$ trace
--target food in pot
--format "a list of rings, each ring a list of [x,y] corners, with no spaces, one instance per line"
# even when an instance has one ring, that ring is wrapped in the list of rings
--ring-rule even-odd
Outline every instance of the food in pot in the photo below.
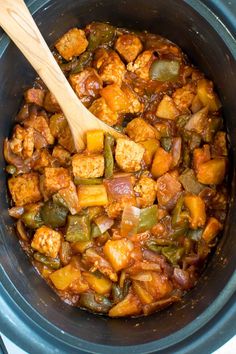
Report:
[[[88,109],[100,119],[124,134],[123,138],[116,139],[100,130],[88,131],[85,137],[86,147],[84,151],[76,152],[68,124],[56,100],[39,79],[25,92],[23,105],[16,118],[16,123],[11,136],[4,141],[4,155],[7,163],[8,185],[12,201],[9,214],[17,220],[16,225],[22,247],[27,253],[36,269],[61,298],[69,304],[112,317],[147,315],[180,300],[182,296],[196,284],[223,228],[227,209],[227,140],[221,113],[221,103],[210,80],[192,64],[178,46],[158,35],[145,32],[138,33],[104,23],[91,23],[83,29],[72,28],[57,41],[54,50],[55,57],[79,98]]]

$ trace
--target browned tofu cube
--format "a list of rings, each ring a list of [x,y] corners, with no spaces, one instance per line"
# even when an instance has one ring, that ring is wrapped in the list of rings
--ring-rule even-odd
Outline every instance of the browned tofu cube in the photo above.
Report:
[[[135,35],[131,34],[125,34],[120,36],[117,40],[115,44],[115,48],[119,53],[127,62],[131,62],[135,60],[138,55],[142,50],[143,47],[141,42],[139,38]]]
[[[45,93],[43,90],[34,88],[30,88],[32,89],[28,89],[24,94],[25,99],[27,103],[33,103],[39,106],[43,106],[44,97]]]
[[[71,180],[70,175],[68,170],[62,167],[46,167],[44,171],[44,173],[41,186],[42,186],[42,190],[45,199],[49,198],[52,195],[60,190],[60,189],[65,188],[69,186]]]
[[[11,140],[10,141],[10,147],[13,153],[14,153],[24,158],[27,158],[32,156],[34,149],[35,144],[34,141],[34,129],[30,127],[26,128],[24,128],[20,125],[16,125],[14,129],[14,132]]]
[[[72,163],[73,173],[75,177],[82,178],[93,178],[102,177],[104,173],[104,159],[103,155],[95,155],[75,154],[72,159]]]
[[[152,50],[146,50],[138,56],[134,63],[129,63],[127,66],[127,70],[133,72],[141,78],[146,80],[150,80],[149,73],[152,62],[156,59],[154,55]]]
[[[43,116],[33,116],[23,122],[26,127],[30,127],[33,128],[43,136],[49,144],[53,144],[54,142],[54,138],[50,130],[49,125],[45,117]]]
[[[32,203],[36,203],[42,199],[39,187],[39,177],[37,173],[26,173],[28,174],[23,174],[19,176],[10,178],[8,181],[8,186],[14,202],[17,206],[21,206]]]
[[[32,248],[47,256],[54,258],[56,258],[57,257],[61,246],[62,238],[60,233],[48,227],[44,226],[43,226],[38,229],[34,235],[31,245]]]
[[[156,182],[151,178],[146,176],[142,176],[137,183],[134,188],[135,194],[136,194],[137,206],[140,208],[144,208],[152,205],[154,202],[156,198]]]
[[[52,164],[52,157],[48,151],[47,149],[41,149],[39,153],[39,157],[35,162],[33,165],[33,169],[37,171],[41,171],[42,172],[45,167],[50,167]]]
[[[123,171],[128,172],[134,172],[140,170],[141,166],[141,163],[145,150],[141,145],[136,143],[133,141],[123,138],[119,138],[118,140],[117,138],[117,143],[115,151],[115,158],[118,165]]]
[[[172,175],[168,173],[166,173],[157,180],[157,197],[159,206],[168,209],[172,209],[176,203],[179,196],[182,190],[181,184],[180,183],[175,176]]]
[[[95,67],[98,71],[98,73],[103,81],[107,84],[117,83],[120,86],[124,77],[126,70],[124,63],[122,61],[119,56],[115,51],[109,50],[109,51],[102,48],[101,50],[98,50],[95,56],[95,60],[94,63]]]
[[[53,113],[57,112],[57,113],[61,112],[61,109],[55,97],[51,92],[47,92],[45,96],[44,102],[43,105],[45,109],[49,112]]]
[[[157,138],[157,133],[156,129],[146,122],[144,119],[140,118],[136,118],[129,122],[126,128],[126,132],[130,138],[136,142],[139,142],[144,141],[149,139],[153,139]]]
[[[118,119],[118,113],[111,110],[103,97],[101,97],[94,101],[89,109],[95,116],[107,124],[111,126],[115,125],[117,123]]]
[[[72,87],[73,88],[77,95],[82,101],[85,104],[90,102],[92,98],[96,98],[99,94],[99,90],[103,88],[103,83],[96,70],[92,68],[86,68],[86,69],[78,73],[69,75],[69,80]]]
[[[68,61],[72,59],[74,56],[78,56],[85,51],[88,45],[88,42],[86,38],[85,33],[83,30],[77,28],[73,28],[66,33],[56,42],[55,46],[58,51],[63,58]]]
[[[181,113],[186,113],[191,105],[194,98],[196,94],[196,89],[194,85],[195,84],[188,84],[178,89],[177,89],[172,96],[172,97],[177,108]]]
[[[67,165],[70,160],[70,153],[65,149],[61,146],[60,145],[56,145],[53,149],[52,156],[54,158],[62,165]]]
[[[116,83],[111,85],[108,85],[100,91],[101,96],[105,99],[106,103],[112,111],[120,113],[124,113],[129,111],[129,103],[127,98],[125,94]]]

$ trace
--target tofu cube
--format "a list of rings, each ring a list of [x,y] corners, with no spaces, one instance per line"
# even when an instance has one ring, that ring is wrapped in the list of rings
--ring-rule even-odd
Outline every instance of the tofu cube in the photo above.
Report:
[[[117,138],[117,143],[115,151],[115,158],[118,165],[123,171],[128,172],[135,172],[139,170],[140,170],[142,160],[145,150],[141,145],[136,143],[133,141],[123,138],[119,138],[118,140]]]
[[[125,34],[120,36],[117,40],[115,44],[115,48],[118,52],[128,63],[134,61],[138,55],[142,50],[143,47],[141,42],[139,38],[136,36],[132,34]]]
[[[21,206],[32,203],[35,203],[41,200],[42,198],[39,187],[39,177],[37,173],[26,173],[28,174],[23,174],[19,176],[10,178],[8,181],[8,186],[14,202],[16,206]]]
[[[70,183],[71,180],[70,175],[68,170],[62,167],[55,167],[57,168],[51,167],[46,167],[44,171],[44,174],[42,180],[42,190],[45,199],[49,198],[51,196],[60,190],[60,189],[69,187]]]
[[[78,56],[85,51],[88,45],[88,42],[86,38],[85,33],[83,30],[77,28],[73,28],[66,33],[56,42],[55,46],[58,51],[63,58],[68,61],[72,59],[74,56]]]
[[[77,154],[73,156],[72,161],[72,167],[74,176],[80,178],[93,178],[102,177],[104,173],[104,159],[103,155],[93,155]]]
[[[31,245],[32,248],[47,256],[54,258],[56,258],[60,249],[62,240],[61,234],[58,232],[48,227],[44,226],[43,226],[38,229],[34,235]]]
[[[39,106],[42,106],[43,104],[45,92],[43,90],[34,88],[30,88],[32,89],[29,89],[24,93],[24,97],[26,101],[26,103],[31,103],[35,104]]]

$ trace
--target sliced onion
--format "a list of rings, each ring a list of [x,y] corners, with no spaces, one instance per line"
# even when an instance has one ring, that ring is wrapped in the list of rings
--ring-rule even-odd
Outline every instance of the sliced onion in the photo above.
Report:
[[[48,147],[48,143],[44,136],[35,130],[34,131],[34,142],[35,148],[39,150],[46,147],[47,145]]]
[[[173,168],[177,166],[178,166],[179,163],[181,158],[181,155],[182,141],[181,137],[174,137],[172,141],[172,165],[171,167]]]
[[[149,272],[144,272],[146,271],[142,272],[141,272],[135,275],[133,275],[130,277],[134,280],[136,280],[144,282],[148,281],[146,282],[152,281],[152,274]]]
[[[24,207],[20,206],[18,207],[13,207],[10,209],[8,209],[9,215],[14,218],[18,219],[23,215],[24,211]]]
[[[190,282],[189,273],[186,271],[179,268],[174,268],[173,277],[177,283],[182,287],[180,288],[186,289],[190,287]]]
[[[16,228],[18,233],[20,237],[23,241],[29,241],[26,230],[25,229],[24,225],[22,221],[23,220],[18,220],[16,224]]]
[[[110,218],[106,215],[103,215],[95,219],[95,222],[99,228],[99,229],[102,234],[111,228],[111,227],[114,223],[114,220]]]
[[[106,186],[108,191],[109,197],[115,201],[118,201],[124,198],[124,196],[127,201],[130,200],[135,200],[134,195],[133,186],[131,182],[131,177],[129,176],[125,176],[127,177],[119,177],[111,179],[108,179],[104,182]]]
[[[125,237],[130,236],[137,233],[138,225],[139,225],[140,213],[140,209],[136,207],[128,205],[126,205],[123,211],[121,223],[121,236]]]
[[[26,173],[30,171],[30,168],[21,157],[13,153],[10,147],[10,144],[8,139],[5,139],[4,144],[4,155],[5,159],[9,164],[13,165],[17,168],[17,172],[20,173]]]

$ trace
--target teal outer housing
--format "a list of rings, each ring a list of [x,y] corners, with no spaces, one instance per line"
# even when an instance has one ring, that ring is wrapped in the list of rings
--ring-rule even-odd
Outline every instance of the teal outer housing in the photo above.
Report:
[[[216,253],[210,260],[208,266],[198,284],[180,303],[146,318],[126,319],[110,319],[73,308],[61,302],[31,266],[27,258],[18,245],[7,210],[8,202],[5,185],[6,180],[2,150],[0,154],[0,201],[1,205],[0,224],[0,330],[20,347],[30,353],[61,353],[141,354],[150,353],[209,353],[215,350],[236,333],[236,264],[235,260],[236,248],[235,236],[236,224],[235,180],[236,136],[236,126],[235,122],[236,102],[235,96],[236,88],[236,44],[235,40],[236,20],[236,4],[215,0],[202,1],[198,0],[124,0],[118,1],[106,0],[99,2],[92,0],[65,1],[59,0],[33,0],[27,2],[43,34],[50,45],[69,28],[76,25],[82,26],[92,20],[109,21],[114,24],[149,30],[163,35],[180,45],[189,56],[209,77],[214,79],[223,104],[227,130],[231,146],[230,157],[230,170],[231,198],[225,231]],[[1,147],[4,136],[8,136],[13,125],[13,118],[20,106],[22,90],[31,85],[35,77],[35,73],[4,33],[0,39],[0,101],[1,105],[0,118],[0,141]]]

